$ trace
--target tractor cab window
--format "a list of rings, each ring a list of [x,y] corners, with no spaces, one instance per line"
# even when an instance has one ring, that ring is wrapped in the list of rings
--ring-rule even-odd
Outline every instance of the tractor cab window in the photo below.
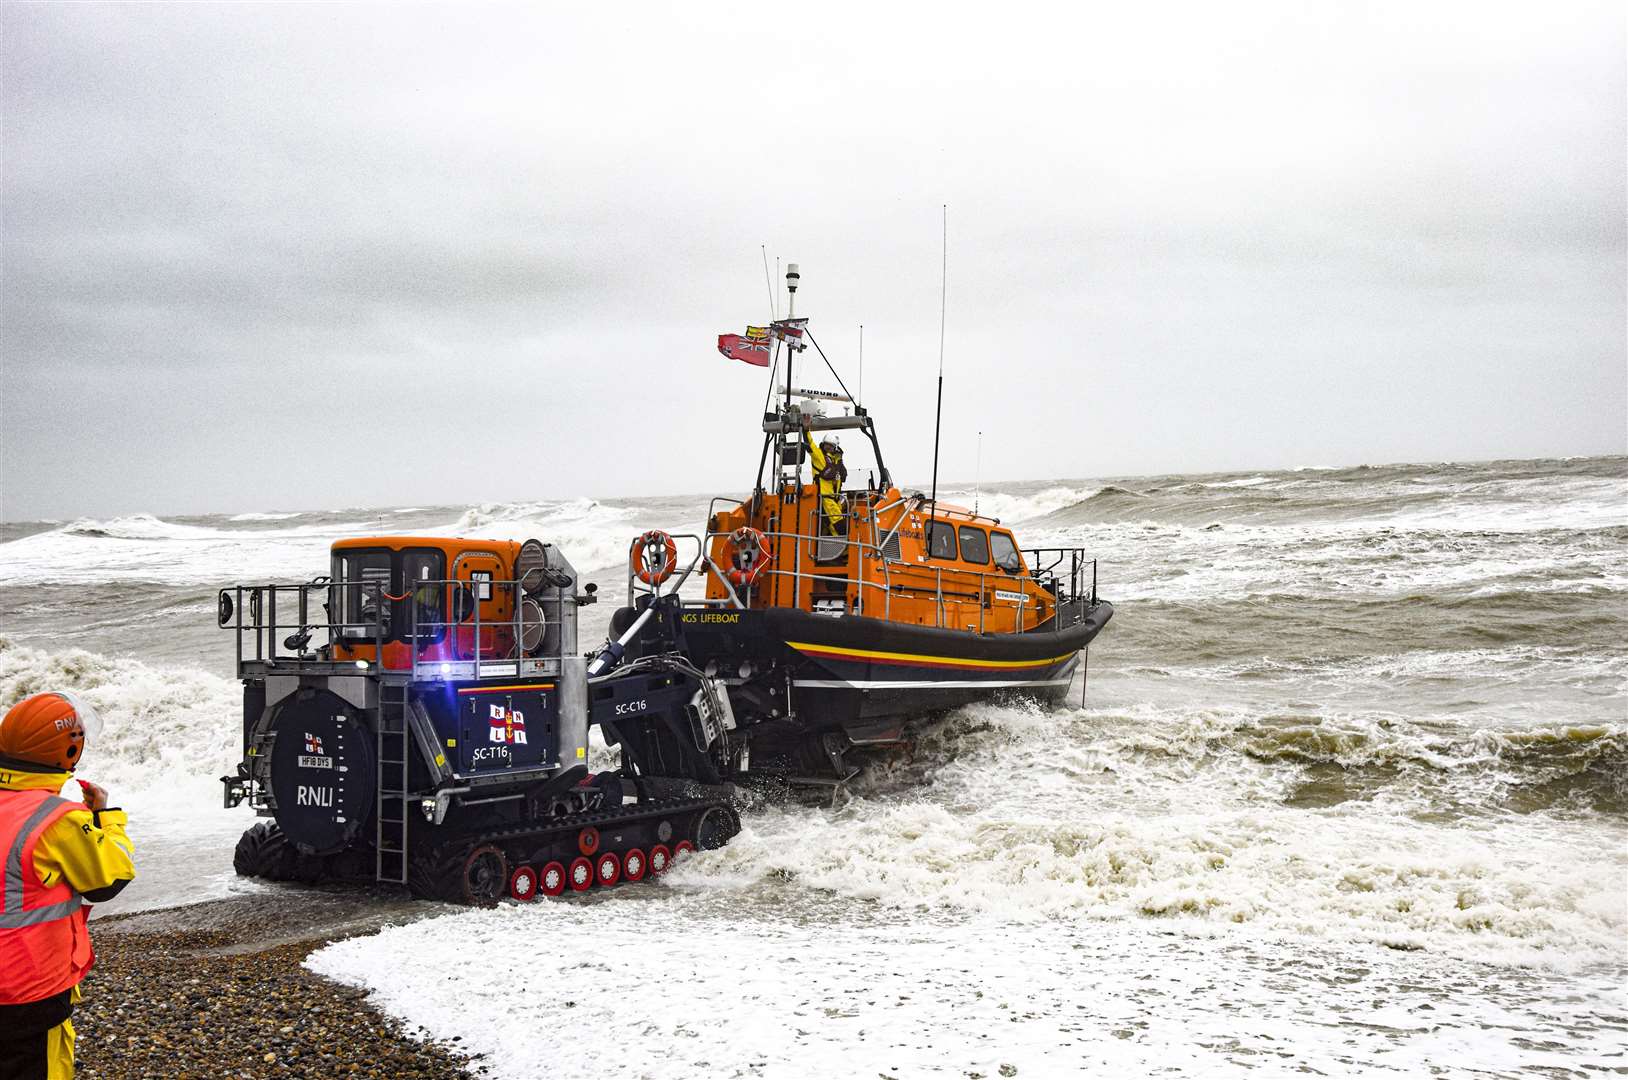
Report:
[[[962,526],[959,530],[961,556],[963,561],[985,566],[989,561],[989,544],[987,534],[981,529],[971,526]]]
[[[441,583],[445,577],[445,565],[443,553],[432,549],[415,549],[404,552],[403,559],[404,591],[409,593],[412,606],[409,625],[415,629],[417,641],[431,642],[441,639],[446,621],[445,608],[446,586]]]
[[[946,522],[935,521],[930,523],[928,537],[929,558],[955,560],[957,552],[954,527]]]
[[[990,535],[992,552],[996,566],[1009,573],[1020,574],[1023,569],[1022,559],[1010,534],[1002,531],[992,531]]]
[[[339,621],[345,625],[340,632],[343,637],[357,639],[370,639],[374,637],[376,623],[382,623],[384,638],[392,637],[391,606],[385,595],[391,591],[392,557],[388,550],[340,552],[335,558],[334,583],[340,594],[338,600]]]

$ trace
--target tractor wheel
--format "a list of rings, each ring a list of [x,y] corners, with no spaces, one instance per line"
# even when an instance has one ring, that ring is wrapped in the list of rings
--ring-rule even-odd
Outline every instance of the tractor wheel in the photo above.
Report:
[[[730,808],[723,806],[712,806],[703,811],[694,828],[695,847],[702,850],[721,848],[740,830],[739,819]]]
[[[264,821],[255,824],[243,833],[234,849],[233,864],[235,872],[240,876],[251,876],[273,881],[293,880],[297,875],[300,859],[297,851],[275,823]]]
[[[498,847],[489,844],[478,847],[468,854],[463,864],[461,879],[462,900],[466,903],[478,906],[492,906],[508,894],[510,874],[510,867],[507,859]]]
[[[462,902],[461,882],[464,863],[470,853],[468,842],[449,841],[432,847],[415,851],[409,863],[408,885],[412,896],[421,899],[455,903]]]

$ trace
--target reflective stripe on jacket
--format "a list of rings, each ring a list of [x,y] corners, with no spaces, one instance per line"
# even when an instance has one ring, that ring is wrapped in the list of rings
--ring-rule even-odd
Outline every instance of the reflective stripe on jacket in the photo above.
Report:
[[[26,1004],[64,992],[80,982],[94,961],[86,920],[88,909],[79,894],[59,877],[52,885],[44,885],[35,863],[35,850],[42,836],[71,810],[84,808],[40,789],[0,791],[0,852],[5,860],[0,876],[0,992],[0,1005]]]

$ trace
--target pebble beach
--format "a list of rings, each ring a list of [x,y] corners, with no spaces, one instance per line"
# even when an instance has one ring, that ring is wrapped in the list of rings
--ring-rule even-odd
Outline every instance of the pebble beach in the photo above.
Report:
[[[76,1015],[78,1075],[86,1080],[197,1080],[273,1077],[374,1077],[407,1080],[450,1080],[483,1076],[483,1070],[452,1043],[422,1041],[365,1002],[366,994],[310,973],[301,964],[311,952],[348,933],[380,927],[399,914],[401,904],[362,892],[291,891],[274,899],[242,897],[97,919],[92,926],[98,957]]]

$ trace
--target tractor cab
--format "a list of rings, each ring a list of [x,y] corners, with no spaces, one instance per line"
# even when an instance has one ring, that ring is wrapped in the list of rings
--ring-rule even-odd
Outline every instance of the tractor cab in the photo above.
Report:
[[[561,603],[569,601],[573,577],[551,561],[542,543],[409,537],[353,538],[334,544],[326,606],[332,624],[331,651],[335,661],[366,661],[390,670],[430,670],[430,674],[473,674],[473,666],[537,658],[557,647]]]
[[[332,545],[329,575],[298,585],[244,585],[221,591],[219,625],[237,630],[240,675],[253,675],[265,669],[318,671],[343,668],[399,673],[415,678],[477,679],[549,672],[576,649],[576,607],[595,600],[591,583],[577,590],[577,574],[555,547],[533,539],[522,542],[456,538],[387,536],[346,539]]]

